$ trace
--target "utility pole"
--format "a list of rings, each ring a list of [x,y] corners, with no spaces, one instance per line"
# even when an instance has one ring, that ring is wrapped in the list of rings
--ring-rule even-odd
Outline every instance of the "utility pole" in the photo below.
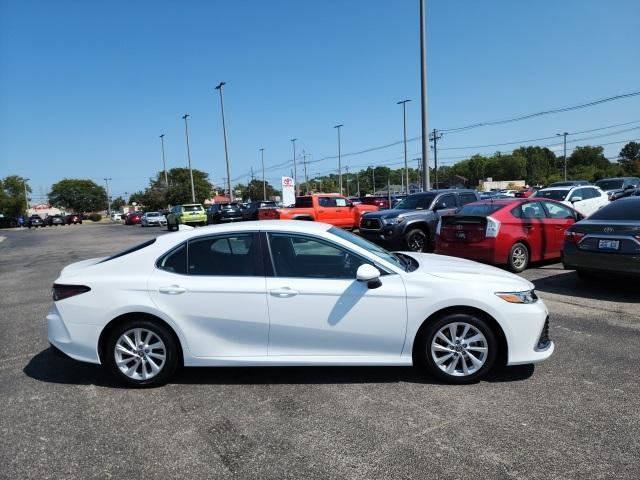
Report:
[[[229,197],[230,203],[232,200],[231,180],[230,175],[230,165],[229,161],[228,152],[227,138],[225,117],[223,99],[223,87],[227,82],[220,82],[218,86],[215,87],[216,90],[219,90],[220,96],[221,111],[223,128],[224,143],[227,177],[227,184],[229,192]]]
[[[260,148],[261,155],[262,173],[263,193],[263,200],[267,201],[266,188],[265,174],[264,159],[264,148]]]
[[[27,214],[28,216],[29,205],[29,201],[27,189],[27,182],[31,179],[27,178],[23,178],[23,184],[24,188],[25,200],[26,207],[25,211]]]
[[[189,169],[191,186],[192,202],[195,203],[195,193],[193,175],[191,162],[190,149],[189,136],[188,127],[188,123],[187,119],[189,116],[189,114],[186,114],[182,117],[185,123],[185,131],[186,141],[188,160],[188,165]]]
[[[112,180],[112,178],[104,178],[106,185],[107,204],[108,204],[107,213],[108,215],[111,213],[110,210],[110,203],[109,190],[109,186],[108,182]]]
[[[387,182],[387,193],[388,199],[389,207],[390,209],[392,204],[391,199],[390,180],[390,178],[388,175]]]
[[[406,103],[412,101],[409,99],[404,100],[396,102],[399,106],[401,103],[403,110],[403,122],[404,156],[404,161],[405,171],[403,185],[406,185],[406,193],[408,193],[409,185],[409,175],[407,155],[407,141],[406,118]]]
[[[293,175],[296,192],[296,197],[300,196],[299,183],[298,185],[297,176],[297,172],[296,155],[296,151],[295,142],[299,139],[295,138],[294,138],[290,140],[292,142],[293,148],[293,164],[294,168]]]
[[[349,167],[347,166],[345,166],[346,176],[346,196],[349,197]]]
[[[305,194],[308,194],[309,190],[308,179],[307,172],[306,153],[304,149],[303,150],[303,163],[304,167],[305,187]]]
[[[563,136],[564,152],[564,179],[566,182],[567,178],[567,159],[566,144],[568,132],[564,132],[561,134],[555,134],[558,136]]]
[[[161,140],[161,147],[162,155],[163,167],[164,171],[165,185],[167,189],[167,191],[169,186],[168,181],[168,176],[166,166],[165,154],[164,141],[165,134],[161,134],[159,137]]]
[[[422,191],[422,173],[421,169],[422,165],[422,159],[420,158],[416,158],[418,159],[415,159],[417,163],[418,179],[419,191]]]
[[[341,140],[340,129],[343,125],[341,124],[333,127],[337,129],[338,143],[338,166],[339,188],[339,192],[341,196],[343,193],[343,182],[342,178],[341,159]]]
[[[372,170],[372,194],[375,195],[376,186],[375,181],[375,167],[372,166],[371,168]]]
[[[433,132],[430,134],[429,139],[433,141],[434,159],[434,165],[435,183],[435,187],[438,188],[438,175],[437,152],[437,142],[442,136],[442,134],[439,134],[437,130],[433,128]]]
[[[425,0],[420,0],[420,52],[421,74],[421,108],[422,138],[422,168],[424,173],[423,180],[423,187],[425,191],[430,190],[430,177],[428,155],[428,121],[427,98],[427,82],[426,59],[426,37],[425,14]]]
[[[359,174],[359,172],[356,173],[357,185],[357,194],[359,198],[361,196],[360,191]]]

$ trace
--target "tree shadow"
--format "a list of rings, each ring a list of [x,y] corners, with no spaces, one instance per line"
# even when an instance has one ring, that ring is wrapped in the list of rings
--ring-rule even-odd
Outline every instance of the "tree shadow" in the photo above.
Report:
[[[588,280],[583,279],[578,276],[575,271],[562,270],[562,273],[538,279],[532,281],[538,291],[593,300],[601,300],[613,302],[636,303],[640,303],[640,293],[638,292],[637,281],[622,278],[613,276],[606,276],[594,277]]]
[[[247,385],[340,384],[395,383],[401,382],[432,385],[447,385],[413,367],[380,367],[376,366],[358,367],[308,367],[192,367],[179,369],[169,383],[174,384]],[[73,385],[93,385],[114,388],[126,388],[115,380],[99,365],[75,361],[51,347],[35,355],[24,368],[23,372],[29,377],[42,382]],[[508,367],[497,367],[482,381],[492,383],[513,382],[525,380],[531,377],[535,371],[533,364]]]

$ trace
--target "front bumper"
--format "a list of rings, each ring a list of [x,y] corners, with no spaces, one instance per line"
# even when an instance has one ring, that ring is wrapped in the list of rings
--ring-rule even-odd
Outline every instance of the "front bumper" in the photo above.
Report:
[[[498,320],[505,335],[508,347],[508,365],[518,365],[542,362],[550,357],[555,349],[555,344],[549,337],[549,317],[547,307],[541,299],[534,303],[526,305],[518,304],[508,304],[500,310],[504,317]]]
[[[360,227],[358,230],[361,236],[366,239],[375,243],[381,243],[391,245],[399,245],[403,243],[404,238],[402,225],[388,225],[382,224],[381,229],[367,229]]]

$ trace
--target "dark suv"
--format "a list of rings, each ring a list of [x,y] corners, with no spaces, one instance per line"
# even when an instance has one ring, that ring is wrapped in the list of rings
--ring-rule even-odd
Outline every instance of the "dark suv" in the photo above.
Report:
[[[226,222],[241,221],[243,220],[243,211],[237,203],[231,203],[227,204],[212,204],[207,210],[207,224],[214,224]]]
[[[362,216],[359,228],[360,235],[373,242],[394,248],[405,249],[413,251],[431,251],[433,248],[436,228],[440,215],[452,212],[466,204],[481,199],[475,190],[447,189],[412,194],[406,197],[392,209],[388,210],[367,213]]]

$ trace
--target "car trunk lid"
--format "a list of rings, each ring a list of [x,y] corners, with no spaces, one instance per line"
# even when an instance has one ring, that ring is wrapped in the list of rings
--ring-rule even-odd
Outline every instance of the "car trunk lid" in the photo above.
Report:
[[[467,216],[451,215],[441,217],[440,236],[443,241],[458,243],[470,243],[483,241],[486,237],[487,225],[487,217],[479,216]]]

